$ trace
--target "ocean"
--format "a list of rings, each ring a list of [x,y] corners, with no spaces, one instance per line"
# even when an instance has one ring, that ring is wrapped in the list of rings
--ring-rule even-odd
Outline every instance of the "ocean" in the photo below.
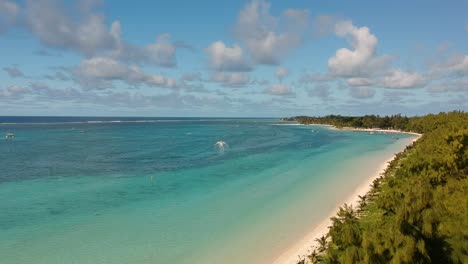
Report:
[[[214,118],[125,118],[73,117],[0,117],[0,259],[1,264],[126,263],[204,263],[269,263],[326,217],[387,159],[404,148],[411,136],[402,134],[390,134],[343,131],[319,126],[303,126],[282,122],[278,119]],[[4,139],[6,133],[15,133],[15,139]]]

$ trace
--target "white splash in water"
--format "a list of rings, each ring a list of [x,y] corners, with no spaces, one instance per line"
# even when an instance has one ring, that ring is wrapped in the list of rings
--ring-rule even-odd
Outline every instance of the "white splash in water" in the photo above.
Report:
[[[219,141],[215,143],[215,147],[216,151],[220,154],[224,154],[225,150],[230,147],[229,146],[226,142],[223,141]]]

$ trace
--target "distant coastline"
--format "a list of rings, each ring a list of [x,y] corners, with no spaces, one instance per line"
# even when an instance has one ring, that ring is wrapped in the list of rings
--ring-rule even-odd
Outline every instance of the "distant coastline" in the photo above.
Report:
[[[393,129],[370,128],[347,127],[338,127],[333,125],[323,124],[307,124],[305,125],[314,126],[318,126],[327,127],[334,130],[344,130],[348,131],[365,132],[369,132],[388,133],[405,134],[414,135],[419,137],[423,135],[420,133],[405,131]]]

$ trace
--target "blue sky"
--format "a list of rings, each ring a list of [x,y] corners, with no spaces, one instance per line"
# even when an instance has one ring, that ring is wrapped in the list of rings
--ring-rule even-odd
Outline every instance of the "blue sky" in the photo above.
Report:
[[[414,115],[451,110],[468,110],[468,1],[356,1],[352,2],[299,0],[289,1],[140,1],[134,4],[127,1],[101,1],[97,0],[67,1],[38,0],[24,1],[0,0],[0,110],[1,115],[181,116],[273,116],[341,114],[346,115],[379,114],[398,114]]]

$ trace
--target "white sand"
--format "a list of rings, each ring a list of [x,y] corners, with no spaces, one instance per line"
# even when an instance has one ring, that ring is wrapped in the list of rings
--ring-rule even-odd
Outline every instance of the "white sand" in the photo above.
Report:
[[[379,177],[384,172],[388,165],[388,163],[394,159],[394,156],[381,164],[378,170],[362,183],[348,198],[335,208],[331,214],[316,226],[302,239],[282,253],[272,264],[297,264],[300,258],[303,258],[311,252],[312,248],[317,246],[315,239],[319,238],[328,233],[328,228],[331,224],[330,218],[336,215],[336,213],[344,203],[351,205],[355,208],[358,204],[359,200],[359,196],[362,196],[368,193],[371,189],[371,185],[375,179]],[[420,138],[421,134],[406,132],[410,134],[417,135],[417,138],[412,139],[408,142],[408,146]],[[348,129],[355,131],[381,131],[379,130],[372,130]],[[403,132],[392,130],[381,130],[387,132],[391,131],[394,133],[401,133]]]
[[[340,130],[345,130],[363,132],[367,132],[372,133],[370,132],[386,133],[390,133],[409,134],[419,136],[421,136],[421,134],[413,132],[408,132],[399,130],[387,129],[369,128],[371,129],[361,128],[356,128],[348,127],[338,128],[333,126],[333,129]]]
[[[325,124],[307,124],[307,126],[320,126],[335,130],[343,130],[350,131],[376,133],[389,133],[406,134],[415,135],[419,137],[423,135],[415,132],[409,132],[400,130],[390,129],[370,128],[365,128],[345,127],[339,128],[333,125]],[[304,125],[298,123],[295,125]]]

